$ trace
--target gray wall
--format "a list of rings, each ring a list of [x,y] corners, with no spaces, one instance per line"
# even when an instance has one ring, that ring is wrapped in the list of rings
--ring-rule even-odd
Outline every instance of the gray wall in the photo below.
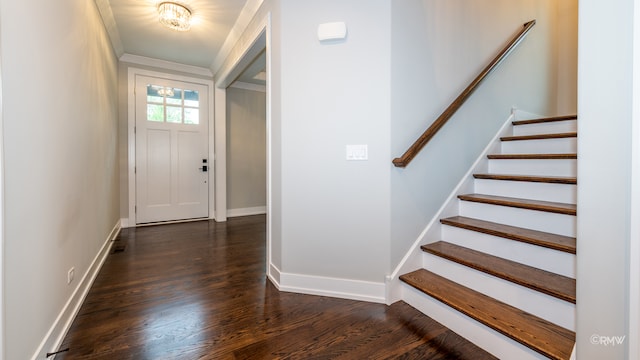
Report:
[[[5,359],[28,359],[32,357],[119,219],[118,205],[117,62],[94,1],[72,0],[57,2],[30,0],[0,0],[2,48],[3,105],[5,172],[5,252],[4,256],[5,338]],[[67,271],[75,266],[75,280],[67,286]]]
[[[553,116],[558,108],[575,114],[576,83],[557,80],[557,72],[576,72],[575,54],[561,62],[558,58],[558,23],[568,19],[561,18],[556,2],[551,0],[527,0],[523,1],[495,0],[484,1],[456,0],[443,1],[425,0],[392,1],[391,75],[391,147],[393,157],[400,156],[407,148],[442,112],[521,27],[527,21],[537,19],[537,24],[522,43],[481,86],[463,107],[422,151],[407,168],[391,170],[391,267],[395,267],[437,211],[479,154],[509,115],[512,106],[534,113]],[[558,89],[562,89],[566,98],[574,99],[558,107]],[[570,1],[576,13],[577,0]]]
[[[575,109],[575,82],[559,80],[554,75],[561,71],[575,71],[575,59],[558,62],[559,46],[556,37],[571,38],[571,30],[557,28],[562,13],[552,0],[515,2],[498,0],[480,4],[469,0],[435,1],[336,1],[266,0],[254,21],[252,30],[270,10],[272,26],[271,51],[272,161],[271,264],[285,273],[370,281],[381,283],[403,256],[468,167],[508,115],[511,107],[546,114]],[[522,46],[483,87],[424,154],[407,171],[392,168],[391,159],[401,154],[523,23],[533,18],[538,19],[538,26]],[[319,23],[344,21],[348,28],[347,40],[337,43],[319,44],[316,33]],[[369,144],[369,161],[345,162],[345,146],[349,144]],[[250,39],[245,36],[234,49],[223,67],[227,69]],[[568,100],[560,105],[557,100],[559,89],[566,91]]]
[[[556,41],[557,64],[555,76],[557,80],[557,114],[563,114],[576,113],[577,111],[578,55],[578,0],[565,0],[556,2],[557,10],[554,33],[553,37]]]
[[[251,208],[261,208],[266,207],[266,94],[263,92],[231,87],[226,92],[227,111],[227,207],[232,214]]]
[[[390,0],[331,0],[321,1],[282,0],[280,25],[281,97],[280,133],[282,249],[282,271],[287,273],[381,282],[388,270],[390,198],[389,167],[390,156],[389,130],[390,104]],[[320,44],[317,38],[318,24],[343,20],[349,29],[346,41],[332,44]],[[349,144],[368,144],[369,161],[345,161],[345,146]]]

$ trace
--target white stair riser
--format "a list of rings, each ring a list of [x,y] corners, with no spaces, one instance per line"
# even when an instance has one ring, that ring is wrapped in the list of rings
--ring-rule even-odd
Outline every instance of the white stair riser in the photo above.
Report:
[[[451,226],[445,225],[442,228],[442,239],[447,242],[513,261],[547,271],[575,279],[576,255],[552,249],[486,234]]]
[[[522,125],[518,125],[513,127],[513,135],[519,136],[524,135],[548,134],[555,133],[577,132],[577,120],[566,120],[562,121],[543,123]]]
[[[424,268],[459,284],[544,319],[570,330],[575,331],[575,305],[571,303],[513,283],[428,253],[424,253]]]
[[[534,154],[539,153],[543,154],[562,153],[577,153],[577,138],[558,138],[556,139],[521,140],[511,141],[505,141],[501,142],[501,150],[503,154]]]
[[[520,175],[545,176],[571,176],[575,177],[577,173],[577,163],[576,159],[524,159],[491,159],[488,163],[488,169],[490,173],[497,174]]]
[[[403,299],[407,303],[458,334],[500,359],[537,360],[549,360],[546,357],[524,346],[465,315],[461,313],[406,284],[403,284]]]
[[[567,236],[576,237],[576,220],[575,216],[523,209],[465,201],[459,201],[460,215],[462,216],[500,223],[507,225],[515,226]]]
[[[532,182],[482,179],[477,179],[474,181],[475,193],[502,196],[557,202],[576,204],[576,186],[568,184],[542,183]]]

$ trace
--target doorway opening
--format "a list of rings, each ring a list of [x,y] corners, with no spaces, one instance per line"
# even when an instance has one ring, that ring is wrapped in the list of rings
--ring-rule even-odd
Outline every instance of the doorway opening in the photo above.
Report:
[[[233,211],[228,212],[228,201],[227,197],[229,184],[227,171],[234,169],[227,163],[230,159],[227,153],[227,138],[230,134],[227,128],[227,113],[233,110],[232,105],[228,108],[228,96],[233,98],[235,90],[256,90],[257,86],[264,87],[264,107],[265,112],[264,129],[264,157],[266,161],[264,178],[266,182],[265,185],[266,205],[263,213],[266,213],[266,275],[271,278],[270,272],[272,260],[272,231],[273,227],[272,200],[272,166],[271,151],[272,147],[271,124],[271,35],[270,14],[267,14],[263,20],[255,27],[254,36],[244,42],[245,46],[238,53],[242,54],[224,69],[216,79],[215,98],[215,151],[216,155],[215,172],[216,201],[215,208],[217,221],[223,221],[230,215],[235,215]]]

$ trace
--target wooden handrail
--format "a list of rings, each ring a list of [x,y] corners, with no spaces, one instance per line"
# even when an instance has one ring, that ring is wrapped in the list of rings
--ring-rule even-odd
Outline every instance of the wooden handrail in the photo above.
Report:
[[[453,115],[464,103],[467,99],[476,89],[479,85],[511,52],[523,39],[532,27],[537,23],[535,19],[524,24],[522,29],[506,46],[482,71],[463,91],[431,125],[411,146],[402,156],[393,160],[393,164],[397,167],[406,167],[409,163],[430,140],[438,131]]]

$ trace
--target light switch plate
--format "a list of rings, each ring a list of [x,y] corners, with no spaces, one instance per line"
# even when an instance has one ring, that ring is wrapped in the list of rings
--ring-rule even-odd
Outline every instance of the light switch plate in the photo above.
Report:
[[[368,160],[368,145],[346,145],[346,160],[351,161],[363,161]]]

